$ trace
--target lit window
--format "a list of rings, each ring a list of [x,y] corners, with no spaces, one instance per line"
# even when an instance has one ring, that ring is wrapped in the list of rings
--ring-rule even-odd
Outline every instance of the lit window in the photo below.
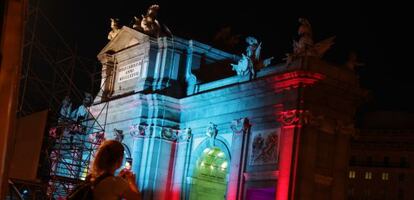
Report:
[[[389,180],[389,174],[384,172],[383,174],[382,172],[382,180]]]
[[[354,179],[356,175],[355,171],[349,171],[349,177],[350,179]]]
[[[368,180],[372,179],[372,172],[365,172],[365,179],[369,179]]]

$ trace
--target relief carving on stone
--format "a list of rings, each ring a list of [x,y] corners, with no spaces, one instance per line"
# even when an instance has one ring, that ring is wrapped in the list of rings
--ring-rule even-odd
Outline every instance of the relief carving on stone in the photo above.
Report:
[[[129,126],[129,132],[132,137],[135,138],[150,136],[149,126],[145,124],[140,124],[142,125],[136,124]]]
[[[293,109],[295,110],[291,110],[283,111],[279,112],[279,116],[278,120],[283,126],[302,125],[309,125],[319,127],[323,125],[325,117],[322,115],[316,115],[311,112],[308,110],[299,110]]]
[[[335,134],[333,133],[347,134],[351,135],[355,134],[356,130],[354,126],[354,122],[350,121],[345,121],[337,119],[325,117],[324,115],[317,115],[307,110],[290,110],[286,111],[280,111],[278,121],[284,126],[294,126],[307,125],[315,127],[325,132]]]
[[[208,128],[207,126],[206,135],[210,138],[211,138],[215,139],[218,133],[217,125],[211,122],[210,121]]]
[[[184,142],[188,141],[190,140],[192,136],[192,132],[191,128],[187,128],[183,130],[180,130],[179,133],[178,140]]]
[[[178,137],[177,138],[178,132],[179,131],[171,128],[163,128],[162,131],[162,135],[161,133],[162,138],[170,141],[176,141]]]
[[[250,165],[263,165],[268,164],[277,163],[278,155],[278,151],[279,141],[278,134],[275,132],[271,132],[269,133],[258,133],[254,135],[251,147]]]
[[[210,146],[215,146],[215,143],[216,137],[218,133],[217,125],[211,122],[210,121],[208,128],[207,126],[206,134],[209,138],[210,144]]]
[[[326,39],[315,44],[314,45],[313,37],[312,28],[308,20],[304,18],[299,18],[300,25],[298,30],[298,34],[299,38],[298,41],[293,41],[293,53],[286,54],[287,57],[285,58],[287,65],[296,60],[302,57],[309,56],[319,57],[319,58],[323,56],[327,50],[329,50],[334,43],[335,36]]]
[[[302,110],[295,110],[297,109],[293,110],[281,111],[279,114],[279,119],[278,117],[279,122],[281,122],[283,126],[299,125],[302,123],[300,122],[305,122],[307,121],[307,117],[303,117],[302,119],[302,116],[307,116],[301,114],[305,112]]]
[[[124,134],[123,131],[118,129],[114,128],[114,136],[116,137],[113,139],[119,142],[122,142],[124,138]]]

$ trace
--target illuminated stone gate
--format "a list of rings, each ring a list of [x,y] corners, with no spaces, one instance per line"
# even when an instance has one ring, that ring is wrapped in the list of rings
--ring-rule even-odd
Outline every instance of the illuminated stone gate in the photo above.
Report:
[[[300,39],[292,54],[288,55],[288,63],[271,64],[271,59],[263,59],[259,57],[261,45],[255,38],[249,37],[246,54],[240,57],[192,40],[187,40],[170,35],[145,31],[140,28],[120,27],[114,26],[109,37],[110,41],[97,56],[102,64],[102,86],[104,92],[97,94],[91,110],[93,115],[106,115],[106,138],[116,138],[130,148],[132,157],[132,169],[137,176],[137,182],[145,199],[281,199],[344,199],[347,160],[348,140],[353,131],[354,116],[355,110],[363,95],[354,72],[345,66],[333,65],[319,59],[332,43],[332,38],[313,46],[302,47]],[[302,38],[309,36],[302,32]]]

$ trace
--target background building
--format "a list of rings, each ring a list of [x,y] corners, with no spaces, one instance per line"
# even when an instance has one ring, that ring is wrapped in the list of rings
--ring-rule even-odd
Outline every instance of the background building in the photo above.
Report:
[[[411,187],[414,183],[413,170],[412,164],[414,157],[414,148],[413,127],[414,115],[401,112],[384,112],[377,112],[367,113],[361,122],[361,128],[359,132],[351,141],[351,150],[349,163],[348,186],[348,199],[387,199],[406,200],[414,198],[414,192]]]

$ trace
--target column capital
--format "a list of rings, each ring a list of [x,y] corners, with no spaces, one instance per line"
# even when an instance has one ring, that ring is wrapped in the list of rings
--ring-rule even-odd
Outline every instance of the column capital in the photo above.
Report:
[[[278,121],[281,122],[282,126],[286,127],[287,126],[300,126],[308,123],[309,122],[310,112],[306,110],[294,109],[290,110],[280,111],[278,114]]]
[[[247,132],[251,126],[250,122],[249,122],[248,118],[239,118],[241,119],[236,119],[231,122],[231,126],[230,126],[234,134],[243,134],[247,133]]]

